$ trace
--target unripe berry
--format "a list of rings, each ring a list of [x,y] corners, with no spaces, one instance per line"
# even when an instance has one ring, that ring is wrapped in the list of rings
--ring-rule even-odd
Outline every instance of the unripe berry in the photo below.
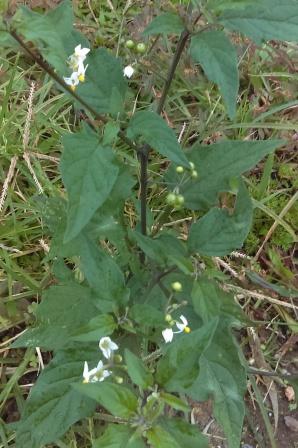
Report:
[[[171,322],[172,320],[172,316],[169,314],[168,313],[165,317],[165,321],[167,322]]]
[[[130,39],[128,40],[127,40],[125,44],[128,49],[132,49],[135,45],[134,41]]]
[[[136,49],[138,53],[143,54],[146,52],[146,45],[143,43],[138,43]]]
[[[184,201],[184,196],[180,195],[178,195],[176,196],[175,205],[179,206],[183,205],[185,200]]]
[[[172,289],[176,292],[181,292],[182,290],[182,284],[180,282],[176,281],[177,282],[173,282],[171,285]]]
[[[194,170],[195,166],[193,162],[189,162],[189,163],[191,170]]]
[[[173,193],[169,193],[166,198],[166,201],[168,205],[174,205],[176,202],[176,195]]]
[[[179,174],[183,173],[184,172],[184,168],[181,166],[177,166],[176,168],[176,172]]]
[[[198,174],[196,170],[193,170],[191,173],[191,177],[194,179],[198,178]]]
[[[121,377],[116,376],[115,379],[115,380],[118,384],[122,384],[123,382],[123,378]]]

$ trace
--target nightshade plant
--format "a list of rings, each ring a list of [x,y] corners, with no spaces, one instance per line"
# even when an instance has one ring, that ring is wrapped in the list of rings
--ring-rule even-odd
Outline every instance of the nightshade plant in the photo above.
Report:
[[[16,51],[22,50],[55,81],[55,87],[63,91],[76,108],[83,109],[87,117],[74,132],[62,135],[63,150],[60,169],[67,195],[45,199],[45,223],[51,236],[50,254],[56,284],[45,291],[36,312],[36,324],[18,339],[14,347],[40,347],[53,353],[52,359],[39,376],[26,402],[17,430],[17,446],[21,448],[37,448],[56,441],[76,422],[92,415],[100,407],[97,416],[105,423],[92,447],[109,447],[204,448],[209,442],[190,421],[189,399],[200,401],[212,399],[214,416],[223,429],[230,448],[239,448],[245,409],[244,401],[247,367],[232,330],[251,324],[231,295],[223,290],[218,276],[202,267],[201,257],[225,256],[242,246],[250,228],[253,211],[252,202],[242,176],[268,154],[284,144],[279,140],[253,141],[223,140],[215,144],[205,145],[198,140],[190,147],[182,148],[173,129],[168,126],[161,116],[182,52],[189,52],[194,64],[200,64],[207,78],[217,84],[230,119],[235,117],[239,83],[237,49],[230,39],[230,31],[243,33],[258,44],[271,39],[298,41],[298,5],[296,0],[218,1],[195,1],[180,14],[173,9],[156,16],[143,33],[146,38],[160,34],[179,36],[160,99],[157,104],[131,112],[133,106],[127,99],[130,85],[140,68],[128,65],[104,48],[93,49],[87,39],[73,27],[74,20],[71,1],[65,0],[55,9],[42,15],[21,7],[12,19],[2,21],[0,39],[1,45]],[[166,189],[163,212],[156,216],[151,211],[147,192],[149,159],[154,151],[169,161],[163,177],[162,188]],[[181,239],[179,233],[163,227],[164,220],[181,208],[192,210],[195,217],[189,228],[187,239]],[[134,204],[139,220],[132,229],[123,211],[126,203]],[[229,195],[230,209],[219,207],[220,193]],[[166,165],[163,159],[159,175]]]

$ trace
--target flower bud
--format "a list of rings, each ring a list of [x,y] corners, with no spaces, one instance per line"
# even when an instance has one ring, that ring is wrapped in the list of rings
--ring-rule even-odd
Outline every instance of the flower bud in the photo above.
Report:
[[[191,170],[194,170],[195,168],[195,166],[193,162],[189,162],[189,163]]]
[[[171,322],[172,320],[172,316],[169,314],[168,313],[165,317],[165,321],[167,322]]]
[[[176,171],[178,174],[182,174],[184,172],[184,168],[182,166],[178,166],[176,167]]]
[[[125,45],[128,49],[132,49],[135,45],[134,41],[130,39],[126,41]]]
[[[182,290],[182,285],[181,283],[177,281],[178,282],[173,282],[171,285],[172,289],[176,292],[181,292]]]
[[[114,355],[114,362],[119,363],[121,363],[123,359],[122,356],[117,354],[118,355]]]

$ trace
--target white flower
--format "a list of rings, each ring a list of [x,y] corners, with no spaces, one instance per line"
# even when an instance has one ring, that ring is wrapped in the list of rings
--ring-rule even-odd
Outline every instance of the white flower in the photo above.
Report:
[[[63,77],[64,80],[67,85],[69,85],[72,90],[75,90],[76,86],[78,85],[80,80],[79,81],[79,76],[78,72],[73,72],[70,77]]]
[[[176,325],[179,331],[178,331],[174,333],[179,333],[185,331],[188,325],[188,322],[186,318],[182,315],[180,317],[181,323],[177,322],[176,321]]]
[[[71,68],[75,71],[78,69],[79,65],[83,63],[86,58],[87,54],[89,53],[90,49],[86,48],[81,48],[81,44],[79,44],[79,45],[75,47],[75,51],[74,52],[69,58],[69,64]]]
[[[134,69],[132,66],[129,65],[125,67],[123,71],[124,76],[128,78],[131,78],[135,70]]]
[[[104,337],[100,339],[99,346],[105,358],[109,359],[110,357],[111,359],[112,353],[113,351],[118,350],[118,345],[112,341],[109,337]]]
[[[90,49],[88,48],[81,48],[81,44],[79,44],[79,45],[75,47],[75,50],[74,55],[79,59],[83,61],[84,61],[87,55],[90,51]]]
[[[80,61],[78,65],[77,71],[78,75],[78,78],[80,82],[84,82],[85,80],[85,73],[88,67],[88,63],[85,67],[82,61]]]
[[[188,333],[190,333],[191,329],[188,326],[188,322],[186,318],[182,315],[180,317],[181,322],[175,321],[177,322],[175,322],[178,329],[177,331],[173,331],[171,328],[167,328],[161,332],[166,343],[171,342],[175,333],[176,334],[183,332]]]
[[[166,329],[162,331],[162,334],[165,341],[167,343],[172,341],[174,334],[173,330],[169,328],[166,328]]]
[[[105,378],[111,375],[111,371],[103,369],[103,362],[101,361],[100,360],[96,368],[92,369],[89,372],[88,364],[85,360],[84,366],[83,375],[83,382],[86,383],[102,382]]]

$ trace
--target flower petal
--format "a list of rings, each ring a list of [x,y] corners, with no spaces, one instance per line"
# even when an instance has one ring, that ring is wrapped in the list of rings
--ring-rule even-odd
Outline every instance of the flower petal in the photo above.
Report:
[[[174,334],[172,329],[170,328],[166,328],[166,329],[162,331],[162,335],[166,343],[171,342],[173,338],[173,336]]]

